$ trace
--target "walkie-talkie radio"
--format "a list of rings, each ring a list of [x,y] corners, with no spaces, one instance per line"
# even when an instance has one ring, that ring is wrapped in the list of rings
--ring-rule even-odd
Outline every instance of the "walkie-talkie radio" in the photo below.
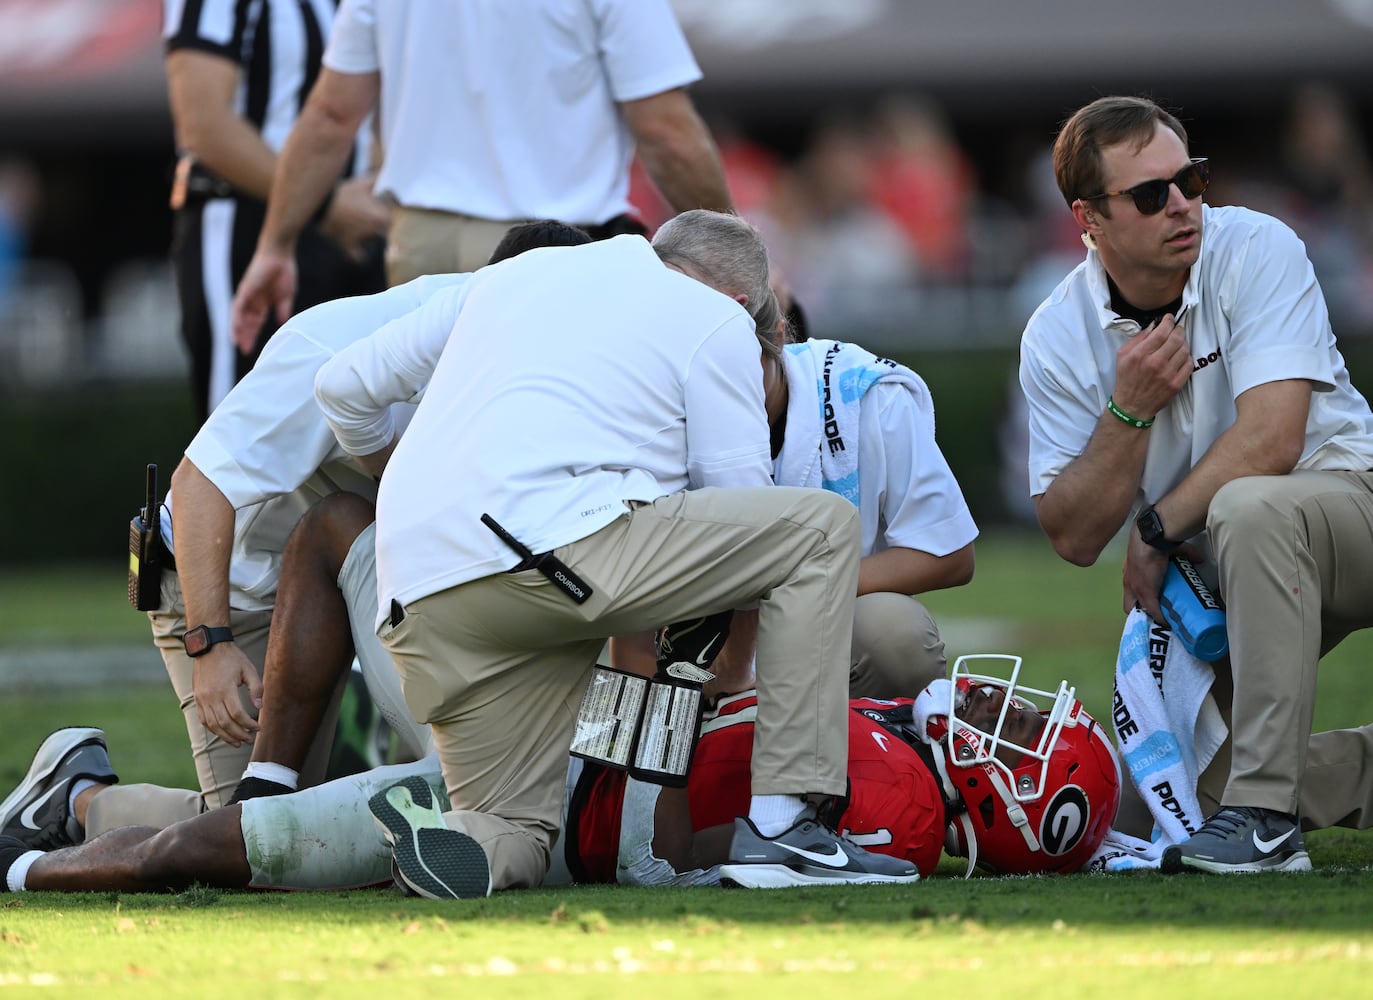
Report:
[[[161,604],[161,579],[165,561],[160,529],[160,509],[157,496],[157,466],[149,463],[146,470],[145,504],[131,522],[129,538],[130,556],[128,576],[128,598],[131,605],[139,611],[156,610]]]

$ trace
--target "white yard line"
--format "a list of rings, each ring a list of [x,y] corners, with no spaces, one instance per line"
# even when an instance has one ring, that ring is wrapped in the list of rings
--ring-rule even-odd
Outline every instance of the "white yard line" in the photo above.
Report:
[[[150,642],[144,644],[106,646],[96,645],[68,648],[42,647],[36,648],[0,647],[0,690],[91,685],[113,682],[130,683],[168,683],[166,670],[158,653]]]

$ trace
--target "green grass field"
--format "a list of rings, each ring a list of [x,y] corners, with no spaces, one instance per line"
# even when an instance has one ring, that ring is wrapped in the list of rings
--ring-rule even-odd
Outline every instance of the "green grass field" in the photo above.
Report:
[[[319,895],[232,893],[197,888],[181,894],[0,895],[0,986],[21,994],[95,987],[110,995],[355,996],[389,988],[468,996],[773,996],[787,990],[822,996],[925,996],[953,986],[996,995],[1128,998],[1219,993],[1246,996],[1367,997],[1373,965],[1373,835],[1340,830],[1307,838],[1316,871],[1309,875],[1215,878],[1154,875],[960,880],[958,863],[945,862],[940,877],[910,888],[862,887],[751,893],[740,890],[641,890],[588,887],[509,892],[488,900],[449,904],[410,899],[386,890]],[[950,653],[1013,652],[1024,656],[1033,682],[1047,687],[1069,677],[1092,712],[1105,719],[1119,626],[1119,560],[1113,553],[1089,571],[1063,565],[1038,536],[1000,533],[980,540],[976,581],[928,601],[945,627]],[[168,685],[116,682],[72,688],[0,688],[0,794],[20,778],[37,743],[57,725],[94,724],[105,728],[122,778],[183,785],[192,779],[181,718]],[[11,578],[0,572],[0,653],[12,658],[55,642],[96,648],[145,641],[147,624],[123,603],[121,566]],[[1373,635],[1356,634],[1325,660],[1320,678],[1319,728],[1359,725],[1373,719],[1373,694],[1362,674],[1373,653]]]

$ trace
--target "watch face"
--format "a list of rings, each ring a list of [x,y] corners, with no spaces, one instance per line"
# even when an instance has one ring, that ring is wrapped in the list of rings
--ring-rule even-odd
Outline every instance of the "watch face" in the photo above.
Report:
[[[1144,513],[1140,518],[1138,523],[1142,538],[1147,542],[1151,542],[1159,537],[1162,533],[1161,522],[1156,512],[1151,510]]]
[[[1137,524],[1141,539],[1148,545],[1162,552],[1170,554],[1178,548],[1181,543],[1167,540],[1161,519],[1155,510],[1149,509],[1142,513],[1137,520]]]
[[[202,625],[186,631],[183,636],[183,645],[188,656],[197,657],[206,653],[216,644],[233,640],[233,634],[230,627],[214,627]]]
[[[185,632],[183,639],[183,645],[188,656],[195,657],[205,653],[209,647],[207,629],[204,625]]]

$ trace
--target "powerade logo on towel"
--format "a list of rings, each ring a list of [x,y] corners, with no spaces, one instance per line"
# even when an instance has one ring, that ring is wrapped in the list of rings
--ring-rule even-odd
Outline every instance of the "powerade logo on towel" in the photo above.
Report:
[[[845,444],[839,429],[833,402],[832,369],[837,354],[848,345],[837,341],[827,352],[822,368],[822,417],[827,446],[831,455],[845,450]],[[849,403],[862,397],[867,390],[884,372],[877,366],[847,370],[841,377],[840,393],[844,402]],[[875,356],[873,364],[888,369],[896,369],[896,361]]]
[[[1150,787],[1150,791],[1157,799],[1161,808],[1173,814],[1188,833],[1196,833],[1196,828],[1173,791],[1171,783],[1165,780]]]
[[[823,426],[827,444],[831,455],[845,450],[844,442],[839,430],[832,398],[831,378],[833,362],[839,350],[843,347],[843,343],[836,343],[827,351],[822,370],[823,388],[822,402],[823,412]]]
[[[898,368],[895,362],[877,357],[854,345],[837,342],[826,348],[817,386],[820,394],[822,426],[824,439],[820,446],[821,458],[821,488],[839,495],[861,508],[861,483],[857,468],[856,439],[859,429],[861,399],[872,385]]]
[[[1141,740],[1140,727],[1132,717],[1129,707],[1118,688],[1113,693],[1112,717],[1124,761],[1132,778],[1142,787],[1145,779],[1170,768],[1182,766],[1181,745],[1175,736],[1165,730],[1159,730]],[[1166,628],[1152,625],[1149,629],[1138,628],[1122,642],[1122,663],[1129,664],[1128,669],[1139,669],[1140,664],[1147,664],[1155,683],[1162,693],[1162,674],[1168,651],[1170,634]],[[1138,647],[1147,646],[1147,653]]]
[[[1167,732],[1160,731],[1151,735],[1136,747],[1125,752],[1124,756],[1130,773],[1136,780],[1140,780],[1172,767],[1181,766],[1181,750],[1177,739]]]
[[[1150,623],[1148,648],[1148,665],[1161,695],[1163,691],[1163,675],[1172,634],[1171,630],[1165,626]]]
[[[1117,688],[1113,697],[1113,721],[1123,757],[1130,773],[1137,782],[1171,767],[1180,766],[1182,762],[1181,747],[1175,736],[1165,730],[1158,730],[1140,741],[1141,732],[1120,692]]]
[[[1133,628],[1123,635],[1119,657],[1126,671],[1136,669],[1140,663],[1147,663],[1159,692],[1163,692],[1163,673],[1172,633],[1167,627],[1150,622],[1148,628]],[[1117,691],[1117,710],[1121,707]]]

